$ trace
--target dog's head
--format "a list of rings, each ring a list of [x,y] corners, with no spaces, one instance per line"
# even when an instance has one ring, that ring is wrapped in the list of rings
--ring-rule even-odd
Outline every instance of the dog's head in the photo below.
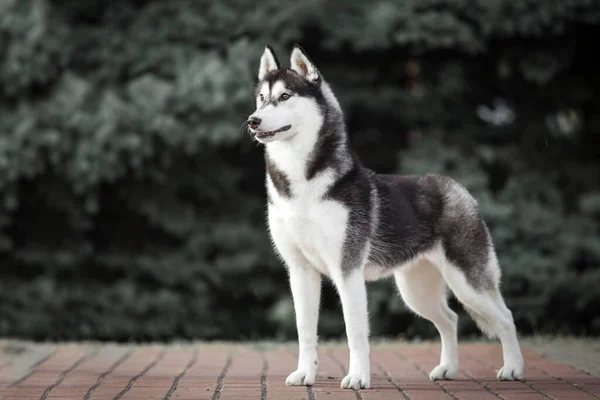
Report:
[[[256,90],[256,110],[248,119],[248,126],[257,141],[264,143],[290,139],[302,131],[317,129],[322,120],[320,106],[323,102],[322,78],[319,72],[300,46],[294,45],[291,56],[291,68],[282,68],[271,47],[267,45],[261,59]]]

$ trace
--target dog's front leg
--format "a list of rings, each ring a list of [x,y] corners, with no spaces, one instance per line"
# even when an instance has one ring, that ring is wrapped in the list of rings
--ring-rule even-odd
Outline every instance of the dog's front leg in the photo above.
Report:
[[[315,383],[318,367],[317,342],[317,331],[321,285],[321,274],[309,265],[302,266],[298,265],[290,265],[288,268],[291,288],[295,311],[298,336],[299,354],[297,370],[290,374],[286,380],[286,385],[305,385],[309,386]]]
[[[370,387],[370,360],[369,337],[369,325],[368,318],[366,285],[364,275],[363,268],[356,268],[349,271],[345,271],[337,278],[333,280],[339,293],[342,305],[350,356],[348,375],[341,381],[341,388],[348,388],[357,389]]]

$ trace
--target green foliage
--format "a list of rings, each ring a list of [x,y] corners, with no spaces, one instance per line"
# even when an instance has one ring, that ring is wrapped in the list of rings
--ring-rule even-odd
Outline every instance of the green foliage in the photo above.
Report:
[[[237,339],[295,336],[294,318],[285,270],[273,254],[265,224],[264,168],[261,152],[238,127],[253,109],[252,89],[264,43],[272,43],[285,65],[292,43],[301,42],[331,83],[346,111],[354,147],[365,164],[379,172],[449,174],[473,191],[491,229],[504,271],[503,288],[522,332],[599,333],[600,175],[596,137],[600,127],[597,64],[589,55],[595,51],[600,19],[600,5],[596,0],[542,1],[449,0],[288,2],[187,1],[9,0],[0,2],[0,286],[0,334],[55,339],[151,340],[178,337]],[[408,313],[389,281],[371,284],[370,303],[374,335],[435,335],[434,327]],[[343,321],[334,289],[325,287],[320,336],[343,336]],[[515,114],[505,125],[490,124],[500,105],[493,99],[501,98]],[[477,331],[467,318],[462,318],[464,333]]]

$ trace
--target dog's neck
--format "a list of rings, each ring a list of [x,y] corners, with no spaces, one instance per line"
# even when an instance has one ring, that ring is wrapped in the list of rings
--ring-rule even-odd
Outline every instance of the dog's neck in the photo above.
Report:
[[[266,144],[265,155],[266,161],[286,175],[291,182],[305,182],[311,180],[321,173],[327,171],[332,172],[336,175],[342,174],[356,163],[355,159],[349,147],[349,141],[342,110],[332,91],[326,82],[321,82],[322,90],[327,106],[315,111],[315,118],[311,119],[302,126],[297,134],[286,140],[277,141]]]

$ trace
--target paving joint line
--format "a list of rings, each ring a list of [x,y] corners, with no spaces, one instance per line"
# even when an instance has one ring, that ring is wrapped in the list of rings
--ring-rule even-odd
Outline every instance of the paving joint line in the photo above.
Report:
[[[231,353],[229,353],[226,363],[222,371],[217,380],[217,385],[215,388],[215,390],[211,400],[219,400],[223,387],[224,383],[224,380],[233,360]]]
[[[268,362],[266,356],[263,351],[262,355],[263,365],[263,367],[261,371],[261,400],[267,400],[268,398],[268,390],[266,378],[267,378],[268,366]]]
[[[526,381],[519,381],[521,382],[528,387],[540,394],[544,397],[546,398],[555,399],[555,398],[550,396],[538,389],[533,386]]]
[[[8,386],[8,388],[11,388],[18,385],[23,382],[27,379],[34,373],[36,368],[44,362],[51,358],[53,356],[57,353],[57,349],[55,348],[53,352],[47,355],[30,366],[30,371],[19,379]]]
[[[122,391],[115,396],[113,400],[119,400],[134,386],[136,381],[143,376],[152,368],[164,357],[166,351],[164,348],[155,359],[149,364],[138,374],[131,378],[129,382]]]
[[[404,396],[406,400],[412,400],[412,398],[408,394],[400,385],[393,381],[392,377],[385,371],[381,365],[377,364],[377,365],[388,381],[391,384]]]
[[[174,378],[173,382],[171,387],[164,397],[164,400],[169,400],[173,394],[178,388],[180,380],[181,380],[192,366],[197,362],[198,358],[199,350],[195,348],[192,357],[182,372]]]
[[[121,364],[134,353],[133,349],[130,349],[122,356],[107,370],[100,375],[97,380],[95,384],[89,389],[84,397],[84,400],[90,400],[93,393],[100,385],[103,380]]]
[[[466,371],[462,369],[463,374],[467,376],[471,381],[481,386],[482,387],[491,394],[495,395],[496,397],[500,399],[505,400],[501,395],[497,393],[492,390],[486,385],[473,377]]]
[[[97,351],[90,354],[82,356],[66,370],[62,371],[56,381],[45,390],[43,394],[40,398],[40,400],[46,400],[50,393],[53,389],[60,385],[67,375],[75,369],[79,365],[86,360],[95,356],[98,352]]]

